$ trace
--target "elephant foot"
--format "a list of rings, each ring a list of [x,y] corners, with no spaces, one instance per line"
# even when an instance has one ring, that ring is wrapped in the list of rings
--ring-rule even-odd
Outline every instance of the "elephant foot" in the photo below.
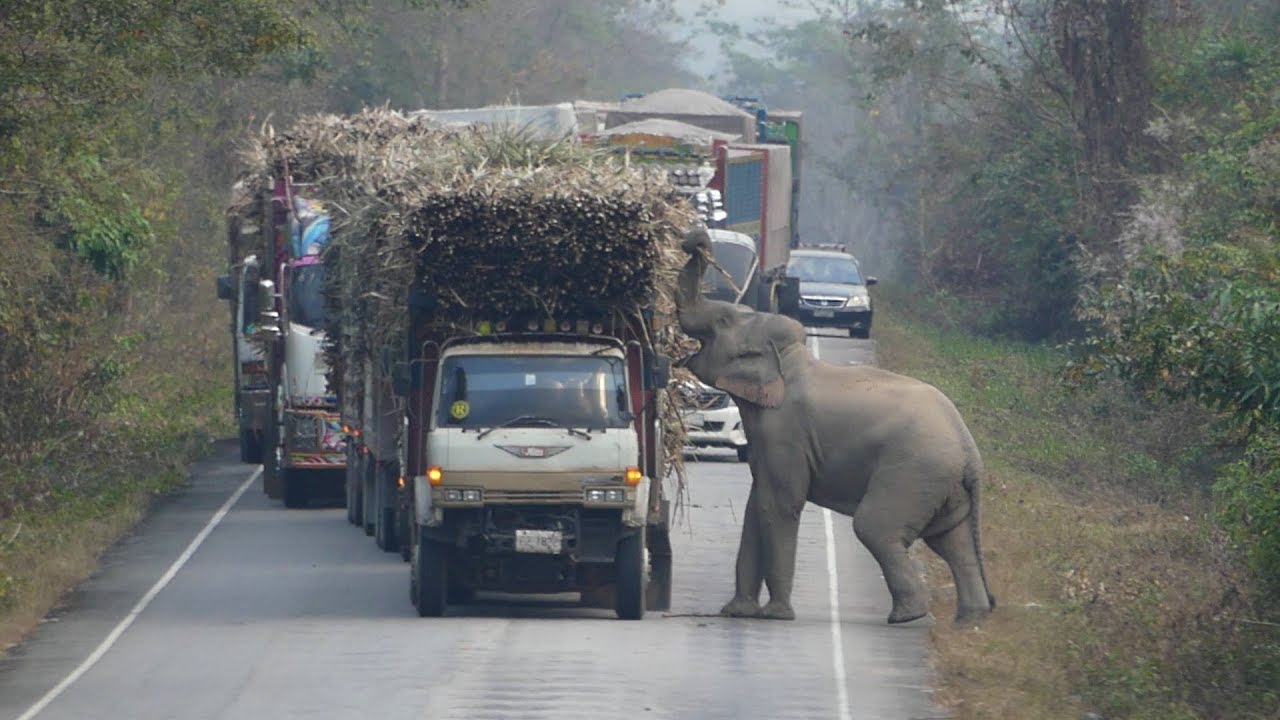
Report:
[[[923,602],[907,602],[905,603],[895,603],[893,609],[887,619],[889,624],[900,624],[910,622],[926,616],[928,612],[927,605]]]
[[[721,609],[720,615],[727,617],[757,617],[761,609],[757,602],[747,598],[736,597]]]
[[[758,612],[758,617],[765,619],[780,620],[794,620],[796,616],[794,611],[789,602],[776,600],[771,600]]]
[[[975,625],[979,623],[992,613],[990,608],[963,608],[958,610],[954,623],[956,626]]]

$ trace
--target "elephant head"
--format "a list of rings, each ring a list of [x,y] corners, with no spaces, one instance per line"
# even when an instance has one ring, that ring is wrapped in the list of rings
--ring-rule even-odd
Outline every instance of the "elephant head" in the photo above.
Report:
[[[704,298],[701,291],[701,280],[708,266],[707,256],[711,248],[709,235],[701,228],[688,232],[681,247],[691,256],[680,274],[677,298],[679,323],[684,332],[701,342],[701,348],[687,363],[687,367],[703,382],[723,390],[736,398],[767,408],[778,407],[785,397],[784,356],[805,347],[804,327],[794,320],[780,315],[758,312],[741,305]]]

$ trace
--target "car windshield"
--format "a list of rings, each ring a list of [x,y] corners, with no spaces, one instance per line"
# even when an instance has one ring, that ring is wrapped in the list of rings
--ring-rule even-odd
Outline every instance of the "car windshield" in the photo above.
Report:
[[[629,419],[624,416],[626,383],[622,359],[615,357],[528,355],[513,356],[459,355],[445,359],[441,372],[441,392],[436,422],[440,427],[488,428],[509,423],[510,427],[620,428],[629,426]]]
[[[708,268],[704,279],[706,286],[704,293],[708,298],[733,302],[738,299],[738,292],[745,290],[756,255],[754,249],[737,243],[713,241],[712,246],[714,257],[718,265],[732,277],[733,283],[737,285],[737,292],[732,288],[723,274],[714,268]]]
[[[788,275],[798,278],[802,281],[860,285],[865,283],[853,258],[846,256],[793,256],[788,265]]]
[[[293,267],[291,271],[288,294],[288,308],[290,321],[312,328],[324,328],[327,316],[327,310],[324,299],[325,267],[319,263]]]

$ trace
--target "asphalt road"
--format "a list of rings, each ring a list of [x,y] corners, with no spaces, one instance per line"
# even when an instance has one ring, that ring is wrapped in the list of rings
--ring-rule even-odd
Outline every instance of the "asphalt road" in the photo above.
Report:
[[[690,457],[690,495],[675,538],[675,590],[671,612],[648,614],[643,622],[619,622],[607,611],[582,608],[571,598],[482,597],[479,605],[451,609],[446,619],[417,619],[408,599],[408,567],[395,555],[382,553],[334,507],[288,511],[263,495],[250,467],[238,464],[231,446],[193,469],[192,489],[164,502],[130,537],[107,554],[100,569],[25,643],[0,662],[0,718],[143,720],[178,719],[397,718],[771,718],[941,718],[932,701],[925,665],[927,626],[886,626],[890,602],[876,565],[855,539],[848,519],[811,507],[803,515],[793,622],[724,619],[713,615],[732,592],[733,562],[750,476],[729,452]],[[822,358],[840,364],[873,361],[874,343],[829,337],[818,345]]]

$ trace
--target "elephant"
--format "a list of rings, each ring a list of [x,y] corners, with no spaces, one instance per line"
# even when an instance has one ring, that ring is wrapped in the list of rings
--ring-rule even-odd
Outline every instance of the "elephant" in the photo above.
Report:
[[[892,600],[889,624],[905,623],[927,615],[928,591],[908,555],[908,548],[920,538],[950,566],[957,594],[957,623],[985,618],[995,605],[983,568],[979,529],[980,480],[984,470],[976,443],[951,400],[930,384],[870,366],[836,367],[816,359],[807,347],[804,327],[792,318],[702,296],[701,283],[711,245],[706,231],[695,229],[685,234],[682,246],[689,256],[677,279],[676,306],[679,327],[702,346],[683,363],[700,381],[726,391],[737,403],[752,452],[748,459],[752,480],[736,562],[736,591],[720,612],[724,616],[795,619],[791,603],[800,516],[807,501],[852,518],[855,534],[879,563]],[[761,583],[768,586],[769,602],[760,606]]]

